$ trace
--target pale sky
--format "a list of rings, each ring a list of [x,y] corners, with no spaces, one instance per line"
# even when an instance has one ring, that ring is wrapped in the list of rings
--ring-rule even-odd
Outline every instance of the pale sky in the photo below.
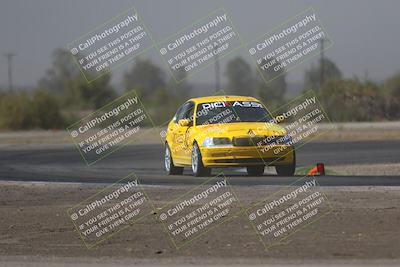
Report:
[[[33,86],[45,73],[46,69],[50,68],[51,55],[55,48],[63,47],[80,36],[132,6],[136,8],[155,40],[160,41],[219,7],[224,7],[232,19],[242,38],[247,41],[258,38],[294,15],[311,6],[315,9],[330,36],[334,44],[325,54],[336,63],[346,76],[351,77],[356,75],[364,78],[366,71],[371,79],[381,80],[400,71],[400,54],[398,50],[400,46],[400,1],[396,0],[313,0],[245,0],[239,1],[225,0],[69,0],[0,0],[0,53],[13,52],[17,54],[14,61],[14,84],[21,86]],[[313,62],[317,62],[317,58],[312,58],[288,73],[288,82],[302,82],[304,70]],[[194,82],[213,82],[214,78],[212,66],[189,79]],[[7,85],[7,71],[6,58],[2,56],[0,62],[0,85]],[[228,60],[240,55],[250,63],[250,58],[244,49],[234,53],[221,61],[221,66],[225,65]],[[118,84],[122,73],[132,66],[131,62],[114,71],[113,83]],[[153,49],[142,57],[149,57],[166,70],[157,51]]]

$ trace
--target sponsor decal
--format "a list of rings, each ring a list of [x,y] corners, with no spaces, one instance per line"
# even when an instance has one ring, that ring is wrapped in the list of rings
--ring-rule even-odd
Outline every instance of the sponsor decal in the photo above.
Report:
[[[254,108],[261,108],[262,106],[260,103],[251,101],[230,101],[226,102],[220,101],[218,102],[204,103],[202,104],[202,108],[205,109],[220,108],[234,106],[232,107],[239,106],[237,107]]]

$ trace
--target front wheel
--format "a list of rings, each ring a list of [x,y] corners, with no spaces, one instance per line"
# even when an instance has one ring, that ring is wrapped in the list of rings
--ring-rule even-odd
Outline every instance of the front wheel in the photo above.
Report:
[[[293,160],[291,164],[287,165],[285,165],[275,166],[276,171],[278,175],[279,176],[294,176],[296,167],[296,161],[295,152],[293,149]]]
[[[249,176],[260,176],[264,174],[264,165],[261,165],[257,166],[248,166],[247,168],[247,172]]]
[[[166,144],[165,148],[164,165],[168,175],[182,175],[183,173],[184,168],[182,167],[176,167],[173,162],[172,155],[168,144]]]
[[[199,147],[198,147],[197,143],[194,143],[192,151],[192,156],[191,163],[193,174],[193,175],[197,177],[204,176],[209,176],[211,173],[211,168],[208,168],[204,167],[202,160],[202,158]]]

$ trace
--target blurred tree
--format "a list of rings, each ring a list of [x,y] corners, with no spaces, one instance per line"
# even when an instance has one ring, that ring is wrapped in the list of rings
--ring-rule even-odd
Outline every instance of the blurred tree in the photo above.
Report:
[[[36,90],[31,98],[26,93],[14,92],[0,94],[0,129],[18,130],[38,128],[45,129],[58,129],[65,126],[65,121],[61,113],[57,102],[54,97],[50,92],[43,90]]]
[[[384,81],[383,86],[383,93],[385,100],[385,113],[388,119],[396,119],[396,120],[400,119],[400,73],[398,73],[390,77]]]
[[[151,97],[151,99],[144,103],[150,110],[150,114],[154,122],[159,125],[163,124],[167,121],[171,119],[176,110],[186,99],[182,100],[178,99],[167,90],[164,88],[160,88],[155,91]]]
[[[183,69],[185,68],[179,68],[175,74],[176,81],[173,77],[170,79],[167,86],[176,100],[177,103],[181,103],[185,101],[189,98],[192,87],[187,81],[186,79],[187,75],[187,72]]]
[[[255,80],[250,65],[240,57],[236,57],[228,62],[226,71],[226,75],[228,79],[228,84],[227,91],[234,94],[239,95],[247,95],[249,96],[254,95],[255,89]]]
[[[38,119],[35,113],[35,108],[32,101],[26,93],[2,93],[0,99],[0,129],[10,129],[17,130],[35,128],[38,123]]]
[[[115,91],[113,89],[109,83],[111,78],[110,74],[107,73],[90,83],[87,83],[84,79],[78,78],[68,81],[68,85],[65,92],[64,97],[63,103],[68,107],[75,107],[89,109],[97,109],[105,105],[115,99],[116,95]]]
[[[60,128],[65,126],[65,122],[60,112],[60,108],[54,96],[50,92],[43,90],[36,90],[33,95],[33,103],[35,115],[37,119],[37,127],[44,129],[51,129]]]
[[[53,52],[52,59],[52,67],[48,70],[46,72],[45,76],[39,80],[39,87],[54,92],[65,93],[67,90],[70,81],[75,79],[81,75],[80,71],[77,66],[74,62],[71,54],[69,51],[62,49],[57,49]]]
[[[329,116],[332,121],[365,121],[382,120],[384,117],[384,101],[378,86],[371,82],[361,82],[357,79],[339,80],[334,80],[332,79],[325,82],[319,93],[319,98],[323,106],[326,110]]]
[[[116,95],[110,84],[111,77],[111,73],[106,73],[99,78],[89,83],[84,78],[73,59],[69,51],[61,49],[57,49],[53,54],[53,61],[51,69],[47,71],[45,76],[39,82],[39,88],[43,88],[45,90],[58,93],[58,98],[60,101],[61,105],[67,108],[75,108],[96,109],[108,103],[114,99]]]
[[[150,101],[146,101],[151,107],[151,113],[156,123],[162,124],[170,120],[173,115],[176,111],[179,106],[190,98],[190,93],[192,86],[187,82],[186,77],[186,71],[182,68],[175,72],[175,80],[172,76],[167,84],[167,88],[159,88],[151,97]]]
[[[127,91],[134,89],[136,90],[143,100],[149,100],[156,91],[165,88],[166,83],[165,80],[165,75],[161,68],[152,63],[150,60],[141,60],[139,57],[135,62],[131,70],[125,73],[124,78],[124,84]]]
[[[278,72],[273,69],[279,64],[275,59],[275,64],[264,70],[260,69],[260,75],[263,75],[263,77],[259,83],[258,88],[258,94],[261,99],[268,109],[272,112],[276,109],[281,105],[284,104],[284,98],[286,91],[287,87],[286,80],[286,70],[283,68],[279,68]],[[262,65],[267,64],[267,61],[263,60]],[[269,62],[273,62],[274,59],[270,59]]]
[[[317,90],[321,85],[321,62],[320,60],[317,66],[313,64],[312,64],[310,69],[305,72],[305,86],[304,90],[312,89]],[[329,59],[325,57],[323,60],[324,72],[323,76],[324,78],[324,82],[333,79],[340,79],[342,78],[342,74],[341,72],[334,62]]]

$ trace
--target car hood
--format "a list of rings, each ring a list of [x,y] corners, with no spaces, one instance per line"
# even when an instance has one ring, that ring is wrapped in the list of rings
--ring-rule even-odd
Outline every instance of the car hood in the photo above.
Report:
[[[198,134],[203,136],[204,138],[209,137],[227,137],[231,138],[234,137],[247,137],[252,135],[255,136],[282,136],[286,135],[285,129],[281,126],[277,124],[273,123],[265,123],[251,122],[253,123],[245,122],[240,122],[238,123],[213,124],[197,126]]]

